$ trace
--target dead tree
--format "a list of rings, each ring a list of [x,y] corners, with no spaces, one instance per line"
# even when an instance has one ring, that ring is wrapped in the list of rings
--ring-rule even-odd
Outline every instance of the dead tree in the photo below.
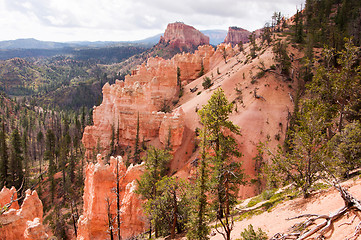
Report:
[[[292,218],[287,219],[289,220],[306,218],[306,221],[294,225],[292,232],[288,233],[278,233],[273,236],[270,240],[280,240],[293,239],[300,240],[305,239],[315,234],[319,235],[314,239],[325,239],[325,234],[330,231],[333,227],[333,223],[342,217],[346,214],[353,211],[361,211],[361,202],[353,196],[344,188],[338,182],[334,182],[333,185],[339,192],[345,204],[342,208],[338,209],[335,213],[332,213],[329,215],[309,214],[305,214]],[[357,238],[361,233],[361,221],[357,227],[353,235],[349,239],[353,238]],[[319,220],[324,220],[317,224],[315,222]],[[314,228],[309,229],[312,225]]]
[[[113,224],[115,220],[115,218],[111,213],[111,208],[112,202],[109,198],[108,196],[105,200],[106,200],[107,213],[108,227],[108,232],[110,236],[110,239],[113,240],[114,240],[113,232],[114,226],[113,228]]]

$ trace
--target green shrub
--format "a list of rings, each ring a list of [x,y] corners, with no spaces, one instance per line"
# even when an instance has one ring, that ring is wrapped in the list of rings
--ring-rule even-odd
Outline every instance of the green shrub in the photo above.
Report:
[[[202,85],[204,89],[207,89],[209,88],[214,84],[210,81],[212,80],[208,77],[204,77],[203,80],[203,81]]]
[[[257,231],[254,230],[252,225],[250,224],[247,229],[243,229],[245,230],[241,233],[242,240],[267,240],[268,238],[266,233],[260,228],[259,227]]]

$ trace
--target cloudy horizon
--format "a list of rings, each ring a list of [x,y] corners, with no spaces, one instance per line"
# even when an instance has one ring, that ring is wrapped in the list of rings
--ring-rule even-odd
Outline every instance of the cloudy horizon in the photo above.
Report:
[[[159,33],[163,33],[168,23],[179,21],[192,26],[199,30],[208,30],[212,29],[227,30],[229,26],[236,26],[252,31],[263,27],[265,23],[270,21],[273,12],[281,12],[285,17],[290,17],[304,4],[304,0],[246,0],[242,1],[230,0],[184,0],[175,2],[166,0],[58,0],[0,0],[0,23],[2,31],[0,40],[13,40],[23,38],[34,38],[39,40],[63,42],[78,41],[127,41],[138,40],[154,36]]]

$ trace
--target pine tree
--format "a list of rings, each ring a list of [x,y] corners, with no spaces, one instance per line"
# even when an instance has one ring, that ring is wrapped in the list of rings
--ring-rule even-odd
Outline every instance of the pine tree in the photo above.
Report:
[[[212,167],[212,171],[213,197],[214,195],[213,204],[217,213],[217,219],[220,223],[224,231],[225,232],[220,232],[226,240],[230,240],[230,235],[233,228],[233,220],[231,214],[231,210],[235,205],[238,191],[240,184],[244,184],[244,175],[240,163],[232,160],[232,157],[240,157],[241,155],[237,149],[237,143],[231,133],[240,135],[239,127],[235,125],[228,119],[230,114],[232,113],[233,105],[232,103],[228,103],[223,90],[219,87],[214,93],[208,102],[199,112],[203,126],[207,128],[208,132],[208,139],[210,147],[215,154],[210,158]]]
[[[44,160],[47,160],[48,162],[48,174],[50,181],[51,187],[50,185],[51,194],[51,198],[53,202],[55,191],[55,185],[54,174],[56,173],[55,156],[55,137],[54,132],[50,129],[48,129],[46,135],[46,150],[44,154]]]
[[[9,169],[9,162],[8,149],[6,141],[5,124],[3,121],[2,125],[2,129],[0,132],[0,186],[1,190],[5,185],[11,186],[8,185],[10,180]]]
[[[139,138],[139,134],[140,126],[139,117],[139,113],[138,111],[137,120],[137,124],[136,135],[134,149],[133,161],[135,164],[139,164],[141,159],[140,158]]]
[[[37,135],[37,142],[39,154],[39,172],[41,179],[42,177],[42,166],[43,150],[43,146],[44,136],[41,130],[40,129]]]
[[[10,185],[15,186],[16,190],[20,188],[24,180],[24,175],[22,161],[23,161],[23,157],[22,153],[23,153],[21,145],[21,138],[17,128],[14,129],[12,133],[10,138],[11,140],[10,161],[10,170],[12,181]]]
[[[146,212],[149,216],[150,220],[150,235],[152,231],[152,227],[154,225],[155,237],[159,237],[159,216],[152,211],[153,207],[152,207],[155,203],[155,199],[160,195],[160,191],[157,187],[157,183],[166,175],[167,171],[167,165],[171,158],[172,158],[171,154],[167,151],[156,148],[152,146],[147,150],[147,154],[144,160],[145,162],[145,172],[137,182],[138,186],[136,192],[141,195],[144,199],[148,199],[144,207]]]
[[[188,229],[187,238],[197,240],[205,240],[209,239],[210,228],[208,226],[209,216],[209,210],[207,200],[207,194],[209,190],[209,176],[208,163],[209,157],[207,153],[208,144],[207,139],[208,133],[206,127],[204,127],[200,135],[202,140],[201,143],[202,152],[201,155],[200,163],[198,163],[197,176],[195,187],[194,192],[193,190],[194,199],[192,199],[192,206],[190,214],[190,220],[188,225]]]

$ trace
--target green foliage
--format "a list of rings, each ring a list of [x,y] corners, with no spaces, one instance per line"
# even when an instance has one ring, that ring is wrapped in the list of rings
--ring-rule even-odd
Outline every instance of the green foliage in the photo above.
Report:
[[[159,236],[166,236],[170,234],[174,237],[175,231],[177,228],[178,234],[185,230],[185,226],[188,221],[189,209],[190,202],[189,202],[187,194],[188,194],[188,185],[185,181],[177,179],[178,178],[164,176],[161,180],[157,182],[155,187],[160,193],[153,199],[149,199],[146,205],[145,209],[153,221],[153,223],[157,229]]]
[[[361,41],[361,34],[360,36],[361,25],[359,24],[361,19],[359,10],[361,6],[361,2],[357,0],[349,0],[345,1],[335,0],[320,1],[314,0],[306,0],[305,17],[306,22],[305,29],[312,34],[314,41],[317,45],[317,47],[321,47],[326,44],[338,50],[342,48],[344,37],[353,37],[355,45],[360,45]]]
[[[159,183],[167,173],[167,163],[171,160],[172,156],[168,151],[155,148],[156,147],[151,146],[147,151],[147,155],[143,160],[145,163],[145,172],[137,182],[137,188],[136,193],[141,195],[147,201],[144,206],[145,211],[149,218],[155,229],[156,237],[158,237],[159,233],[163,231],[162,222],[162,218],[161,211],[152,211],[156,207],[161,207],[161,204],[158,204],[159,199],[162,194],[162,190]]]
[[[257,47],[256,41],[255,32],[253,32],[249,35],[248,39],[249,37],[250,45],[250,56],[253,60],[257,55],[256,52],[258,49],[258,45]]]
[[[287,43],[285,42],[279,41],[274,45],[273,50],[274,54],[275,54],[274,58],[281,71],[281,73],[287,76],[289,76],[290,75],[291,61],[290,57],[288,56],[287,47]]]
[[[303,19],[302,14],[298,9],[297,12],[294,19],[295,26],[294,24],[295,32],[295,39],[296,43],[303,43],[304,41],[304,34]]]
[[[238,191],[240,184],[244,184],[244,175],[239,162],[232,161],[232,157],[240,157],[241,155],[237,149],[237,145],[236,141],[231,134],[225,134],[225,131],[240,135],[239,127],[235,125],[228,119],[230,114],[232,113],[233,105],[232,103],[228,103],[223,90],[219,87],[214,93],[209,100],[198,113],[201,118],[201,122],[207,130],[207,136],[206,140],[214,154],[210,159],[212,167],[212,172],[211,176],[213,203],[214,207],[217,212],[217,220],[221,222],[223,227],[224,233],[222,233],[225,239],[230,239],[231,228],[232,220],[230,214],[231,211],[235,205]]]
[[[204,127],[200,134],[201,140],[202,138],[201,145],[202,151],[197,168],[197,177],[195,186],[192,190],[194,197],[190,199],[192,204],[190,212],[190,220],[188,226],[187,238],[190,239],[205,240],[209,239],[210,228],[208,227],[209,215],[209,211],[210,211],[206,193],[209,191],[209,168],[208,164],[209,158],[207,151],[208,146],[209,147],[207,139],[208,134],[206,126]]]
[[[200,77],[204,75],[204,65],[202,60],[201,64],[201,68],[199,74],[198,72],[198,77]]]
[[[203,80],[202,85],[204,89],[206,89],[210,88],[213,84],[210,78],[206,76],[206,77],[203,78]]]
[[[291,179],[297,187],[302,189],[304,197],[308,197],[311,189],[315,182],[322,177],[321,171],[332,164],[326,156],[326,150],[327,138],[326,134],[328,125],[325,121],[325,116],[326,110],[325,106],[310,100],[305,102],[304,103],[297,124],[294,129],[290,134],[292,136],[290,142],[290,151],[287,152],[279,146],[278,154],[271,153],[272,163],[271,169],[272,173],[268,177],[274,177],[273,173],[278,173],[281,181],[287,179]]]
[[[10,168],[9,168],[11,176],[11,186],[15,186],[16,190],[20,188],[24,180],[23,163],[23,153],[20,134],[17,128],[15,128],[15,129],[12,133],[10,138],[11,142],[10,147]]]
[[[334,136],[330,141],[328,145],[330,156],[333,160],[338,163],[339,168],[335,171],[344,176],[348,176],[349,172],[361,166],[361,126],[360,122],[354,122],[349,124],[339,133]]]
[[[2,128],[0,132],[0,180],[0,188],[2,189],[6,182],[9,183],[10,183],[10,178],[9,180],[10,175],[9,168],[9,162],[8,149],[6,141],[5,125],[4,121],[2,124]]]
[[[247,229],[243,229],[245,230],[241,232],[241,234],[242,240],[267,240],[268,238],[266,233],[260,228],[259,227],[257,231],[256,232],[251,224],[250,224]]]
[[[266,23],[264,27],[261,35],[262,43],[262,44],[266,41],[268,46],[272,41],[272,35],[271,28],[269,24],[270,23]]]

